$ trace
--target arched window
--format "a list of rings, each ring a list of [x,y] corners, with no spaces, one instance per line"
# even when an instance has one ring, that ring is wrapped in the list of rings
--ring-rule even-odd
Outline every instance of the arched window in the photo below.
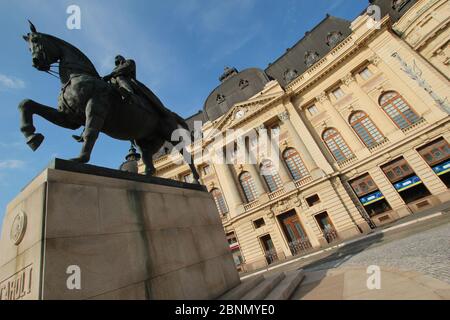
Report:
[[[339,162],[352,158],[353,154],[339,132],[335,129],[331,128],[326,130],[323,134],[323,139],[325,143],[336,160]]]
[[[212,195],[216,204],[218,210],[221,215],[223,215],[227,213],[229,211],[226,203],[222,193],[219,189],[213,189],[211,192]]]
[[[266,183],[270,191],[270,192],[274,192],[281,188],[283,185],[280,177],[272,161],[270,160],[263,160],[260,167],[260,171],[263,176]]]
[[[283,154],[283,158],[291,174],[292,178],[296,181],[300,180],[310,175],[304,164],[300,156],[296,150],[291,148],[291,149],[286,150]]]
[[[245,196],[248,203],[255,201],[258,195],[254,181],[252,177],[249,172],[245,172],[240,175],[239,180]]]
[[[379,100],[380,105],[383,109],[388,115],[396,124],[400,129],[406,128],[420,120],[419,116],[414,112],[400,94],[394,91],[390,91],[382,95]]]
[[[365,112],[359,111],[353,114],[350,118],[350,123],[353,128],[358,135],[368,147],[370,147],[384,140],[384,137]]]

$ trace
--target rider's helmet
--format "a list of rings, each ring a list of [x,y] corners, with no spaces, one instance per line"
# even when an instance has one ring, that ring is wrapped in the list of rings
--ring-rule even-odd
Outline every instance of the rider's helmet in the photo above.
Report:
[[[125,58],[123,56],[119,55],[118,54],[115,58],[115,65],[118,66],[121,62],[125,61]]]

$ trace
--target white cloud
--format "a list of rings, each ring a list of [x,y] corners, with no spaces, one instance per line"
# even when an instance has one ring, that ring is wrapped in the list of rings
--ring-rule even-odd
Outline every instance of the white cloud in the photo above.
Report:
[[[25,144],[23,141],[22,141],[4,142],[0,141],[0,148],[9,148],[18,149],[22,149]]]
[[[24,161],[20,160],[0,160],[0,170],[7,169],[18,169],[24,167],[25,163]]]
[[[13,77],[8,76],[3,74],[0,74],[0,90],[1,88],[12,89],[21,89],[25,87],[25,83],[23,80]]]

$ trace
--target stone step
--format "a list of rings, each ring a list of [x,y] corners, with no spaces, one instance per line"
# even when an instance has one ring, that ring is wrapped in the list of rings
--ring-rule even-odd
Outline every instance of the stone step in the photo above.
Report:
[[[273,276],[267,278],[244,296],[243,295],[242,300],[263,300],[285,277],[285,273],[283,272]]]
[[[265,300],[288,300],[303,280],[305,276],[304,272],[300,269],[286,273],[286,277],[269,293]]]
[[[239,300],[253,289],[256,287],[265,280],[264,276],[260,275],[259,275],[244,281],[239,285],[226,293],[222,296],[217,299],[219,300]]]

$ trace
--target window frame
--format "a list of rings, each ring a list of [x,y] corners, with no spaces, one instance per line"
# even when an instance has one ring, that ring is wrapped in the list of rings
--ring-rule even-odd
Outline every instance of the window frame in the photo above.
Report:
[[[303,160],[299,152],[294,148],[287,148],[283,153],[283,160],[285,164],[287,167],[292,179],[295,181],[299,181],[306,178],[310,176],[310,173]],[[297,170],[295,175],[293,169]],[[298,157],[297,161],[293,158]],[[290,163],[295,166],[293,168],[290,164]],[[300,178],[296,178],[297,175]],[[290,153],[289,155],[287,154]]]
[[[227,206],[226,200],[222,192],[219,188],[215,188],[211,190],[210,193],[212,195],[215,202],[216,206],[218,210],[221,215],[225,215],[230,212],[229,211],[228,204]]]
[[[346,95],[345,91],[343,90],[341,86],[340,86],[336,88],[332,90],[331,91],[331,92],[336,100],[338,100],[342,98]],[[338,92],[342,94],[342,95],[337,96],[336,93],[337,92]]]
[[[268,159],[263,159],[265,160],[261,161],[260,170],[262,176],[268,188],[270,193],[271,193],[275,192],[279,190],[283,187],[283,183],[279,174],[279,173],[274,166],[272,161]],[[262,167],[269,162],[270,162],[270,166],[272,174],[270,175],[263,175],[262,172]]]
[[[363,111],[359,110],[359,111],[354,112],[350,115],[349,119],[349,123],[352,128],[362,142],[369,148],[374,146],[384,141],[385,137],[367,113]],[[364,130],[366,135],[374,142],[370,144],[364,138],[355,126],[359,124],[361,126],[362,130]],[[375,131],[379,134],[380,138],[378,140],[376,137],[367,127],[371,125]],[[364,114],[355,120],[352,119],[359,114]],[[364,121],[368,121],[369,122],[365,124]]]
[[[366,66],[367,67],[362,68],[358,73],[362,80],[365,81],[366,81],[373,77],[374,74],[370,68]],[[369,74],[367,77],[366,72],[367,70]]]
[[[420,121],[421,117],[417,113],[411,106],[404,98],[401,94],[396,91],[392,90],[393,91],[387,91],[381,94],[378,100],[380,106],[387,115],[394,123],[399,129],[403,130]],[[398,104],[393,103],[400,98],[407,107],[411,113],[417,117],[417,121],[411,121],[405,114],[401,109],[400,111]],[[401,116],[402,120],[408,124],[403,128],[395,119],[386,109],[390,105],[400,117]],[[392,97],[384,101],[383,102],[383,98],[390,94],[394,94]]]
[[[322,139],[329,151],[333,157],[338,163],[351,159],[355,157],[355,155],[351,148],[350,148],[348,144],[342,136],[342,135],[337,129],[333,128],[328,128],[323,131],[322,135]],[[327,141],[330,141],[328,140],[332,140],[334,144],[338,147],[340,154],[343,155],[344,159],[338,159]],[[336,137],[340,137],[340,138],[347,148],[349,152],[349,153],[348,157],[342,149],[336,140]],[[325,139],[325,135],[330,131],[334,131],[336,133],[334,133],[330,136],[326,138]]]
[[[254,180],[250,173],[246,171],[243,171],[239,176],[239,182],[247,203],[250,203],[256,201],[259,195],[258,194]]]

